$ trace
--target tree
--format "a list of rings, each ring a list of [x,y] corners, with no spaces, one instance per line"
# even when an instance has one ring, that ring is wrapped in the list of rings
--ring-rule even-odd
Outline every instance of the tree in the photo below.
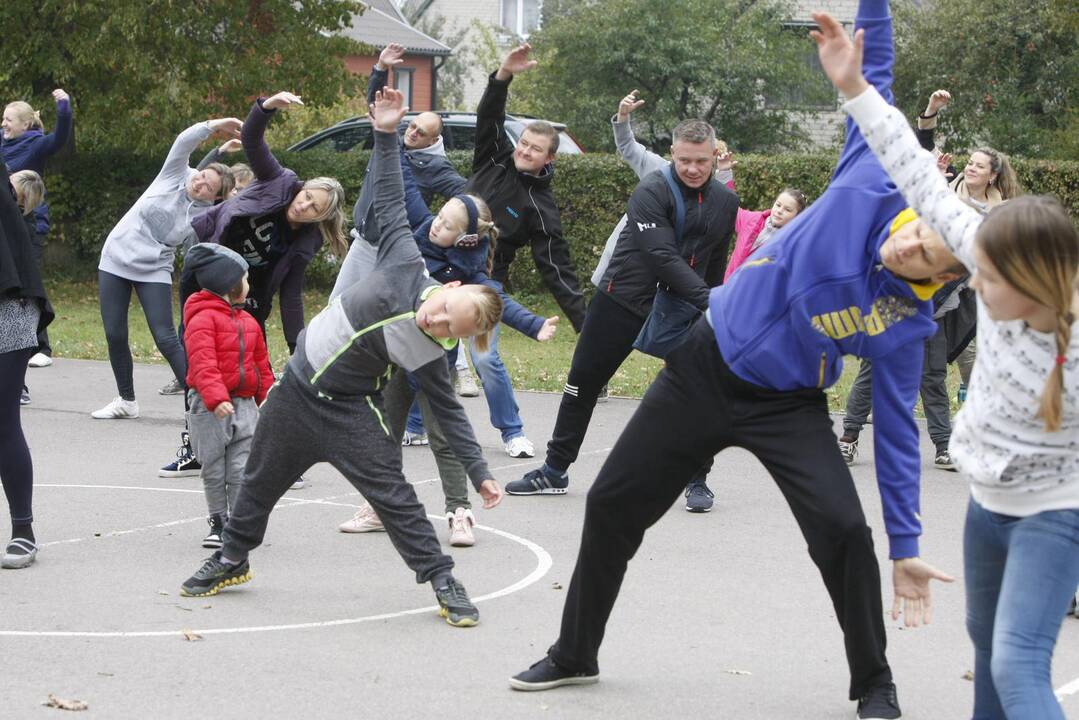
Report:
[[[895,92],[899,104],[911,118],[923,110],[930,94],[939,87],[950,90],[954,99],[950,107],[940,114],[939,133],[949,150],[963,152],[978,144],[988,144],[1006,153],[1034,157],[1075,157],[1079,124],[1079,15],[1074,4],[1055,0],[1015,0],[1009,3],[986,3],[981,0],[953,0],[916,5],[910,0],[895,5],[897,54]]]
[[[336,34],[364,7],[355,0],[190,0],[122,0],[112,1],[40,0],[34,3],[8,2],[0,3],[0,31],[4,40],[0,56],[0,90],[6,99],[22,98],[48,111],[45,99],[53,88],[63,87],[72,94],[80,143],[140,149],[162,146],[187,124],[213,116],[243,116],[252,97],[287,88],[315,104],[327,104],[359,89],[358,80],[343,67],[342,55],[364,52],[360,44]]]
[[[662,151],[669,142],[669,131],[682,119],[696,117],[709,121],[732,147],[740,151],[796,147],[805,140],[781,101],[806,87],[819,88],[823,77],[806,62],[813,48],[805,31],[784,29],[788,16],[780,3],[769,0],[591,0],[545,6],[544,27],[530,36],[540,66],[515,81],[511,99],[514,110],[565,122],[588,149],[614,149],[606,119],[612,115],[620,98],[636,87],[647,103],[637,114],[639,141]]]

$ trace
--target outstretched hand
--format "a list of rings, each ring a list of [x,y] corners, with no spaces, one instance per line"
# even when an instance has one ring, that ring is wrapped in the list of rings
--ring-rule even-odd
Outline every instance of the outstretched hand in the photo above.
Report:
[[[638,98],[638,90],[634,89],[621,100],[619,104],[617,113],[619,122],[625,122],[633,112],[646,102]]]
[[[716,172],[727,171],[731,170],[739,163],[734,158],[733,152],[728,151],[728,152],[716,154]]]
[[[401,120],[408,111],[408,107],[404,105],[404,95],[394,88],[386,87],[376,92],[374,101],[369,110],[375,130],[382,132],[396,132]]]
[[[262,108],[268,110],[288,110],[295,106],[303,106],[302,98],[299,96],[286,91],[282,91],[263,101]]]
[[[239,137],[243,122],[236,118],[220,118],[208,121],[208,126],[212,132],[218,136],[231,139]]]
[[[62,89],[56,88],[52,94],[54,98],[55,102],[67,101],[70,99],[68,94]]]
[[[858,29],[852,41],[840,23],[828,13],[813,13],[812,17],[820,29],[810,31],[811,36],[817,44],[821,64],[826,74],[835,87],[849,99],[859,95],[868,88],[868,84],[862,72],[862,62],[864,47],[864,30]]]
[[[948,172],[948,169],[951,164],[953,157],[951,153],[941,153],[936,159],[937,168],[946,179],[951,179]]]
[[[223,143],[218,149],[219,154],[223,155],[226,154],[240,151],[242,148],[242,141],[237,138],[232,138]]]
[[[942,89],[938,89],[930,96],[925,113],[926,116],[932,116],[948,105],[951,101],[951,95],[949,91]]]
[[[393,67],[402,63],[406,49],[400,43],[391,43],[382,50],[376,65],[381,71]]]
[[[482,482],[480,487],[479,492],[484,501],[483,506],[486,509],[491,509],[498,505],[503,499],[503,491],[497,481],[492,479],[489,479]]]
[[[528,42],[516,47],[509,52],[503,61],[497,74],[499,78],[504,80],[509,78],[502,75],[511,76],[529,70],[537,65],[537,61],[529,59],[532,48]]]
[[[535,339],[540,342],[547,342],[553,338],[557,329],[557,324],[559,320],[559,316],[551,316],[553,317],[546,318]]]
[[[901,610],[903,615],[905,627],[917,627],[931,622],[932,614],[930,580],[934,580],[951,583],[955,579],[917,557],[894,560],[893,567],[894,600],[891,614],[892,620],[898,620]]]

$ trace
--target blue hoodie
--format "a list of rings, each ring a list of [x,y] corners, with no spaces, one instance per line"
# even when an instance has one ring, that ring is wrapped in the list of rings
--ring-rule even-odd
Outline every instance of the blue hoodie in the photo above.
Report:
[[[744,380],[776,391],[829,387],[841,376],[844,354],[873,359],[874,448],[876,469],[892,559],[918,556],[920,464],[918,429],[912,415],[920,382],[925,340],[936,331],[930,298],[938,286],[914,286],[883,268],[879,252],[895,216],[908,206],[866,144],[856,125],[848,118],[846,143],[829,187],[820,198],[752,254],[737,273],[710,294],[709,315],[722,356],[731,369]],[[865,29],[864,75],[886,100],[892,102],[893,38],[887,0],[861,0],[854,26]]]
[[[46,161],[52,155],[60,151],[68,141],[72,126],[72,114],[69,100],[62,100],[57,103],[56,126],[54,132],[46,135],[39,129],[28,130],[13,140],[0,139],[0,151],[6,164],[12,173],[23,170],[31,170],[43,177]],[[37,234],[43,236],[47,234],[50,228],[47,204],[43,203],[35,212]]]

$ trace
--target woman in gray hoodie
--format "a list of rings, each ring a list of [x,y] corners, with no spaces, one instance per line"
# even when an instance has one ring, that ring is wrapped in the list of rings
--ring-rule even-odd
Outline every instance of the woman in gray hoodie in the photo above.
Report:
[[[175,329],[172,308],[172,275],[175,251],[193,232],[191,218],[229,194],[233,184],[232,174],[227,166],[216,162],[199,171],[189,167],[189,155],[214,132],[237,137],[242,123],[233,117],[201,122],[186,129],[176,138],[161,170],[150,185],[109,234],[103,247],[98,269],[100,306],[110,357],[119,395],[102,408],[90,414],[97,419],[138,418],[138,407],[134,394],[132,357],[128,340],[128,310],[132,288],[136,292],[158,349],[169,363],[177,380],[182,383],[186,375],[186,358]]]

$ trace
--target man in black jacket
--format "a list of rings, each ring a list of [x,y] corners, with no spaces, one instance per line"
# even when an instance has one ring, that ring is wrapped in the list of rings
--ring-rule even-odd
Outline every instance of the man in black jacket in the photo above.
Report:
[[[676,237],[676,201],[662,169],[644,177],[630,197],[626,222],[605,275],[588,308],[587,315],[579,337],[544,465],[505,486],[507,492],[516,495],[564,494],[568,486],[568,466],[576,460],[599,393],[627,357],[651,309],[658,285],[703,311],[708,306],[709,288],[722,282],[738,208],[738,197],[712,177],[716,152],[714,130],[702,120],[686,120],[673,130],[672,175],[685,204],[682,238]]]
[[[514,75],[532,68],[537,62],[528,58],[532,47],[527,43],[514,49],[507,55],[498,71],[492,75],[477,109],[477,128],[472,175],[462,192],[476,194],[488,203],[500,232],[492,277],[505,285],[510,264],[519,248],[529,245],[542,278],[576,331],[580,332],[584,321],[585,305],[567,243],[563,237],[559,213],[551,188],[554,172],[552,164],[558,147],[559,133],[548,122],[536,121],[528,124],[514,148],[507,142],[504,127],[508,87]]]

